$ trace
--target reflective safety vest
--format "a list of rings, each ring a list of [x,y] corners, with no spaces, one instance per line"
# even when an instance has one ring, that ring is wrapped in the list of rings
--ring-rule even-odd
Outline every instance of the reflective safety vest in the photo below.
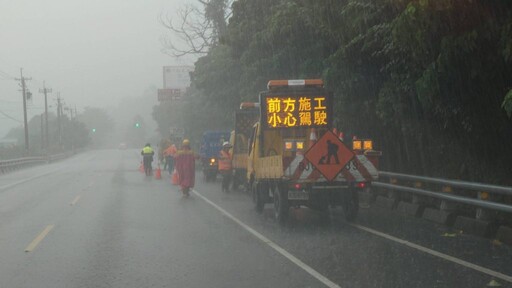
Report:
[[[231,170],[232,168],[232,157],[230,153],[223,150],[220,151],[220,156],[218,164],[218,169],[222,171]]]
[[[152,155],[154,152],[152,148],[147,146],[143,148],[142,153],[142,154],[147,155]]]
[[[167,148],[164,152],[164,156],[174,156],[176,154],[177,150],[175,145],[173,144]]]

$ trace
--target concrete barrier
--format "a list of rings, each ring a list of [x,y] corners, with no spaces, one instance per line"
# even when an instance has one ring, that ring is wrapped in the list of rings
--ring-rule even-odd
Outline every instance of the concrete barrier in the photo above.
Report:
[[[512,228],[507,226],[500,226],[497,231],[496,235],[496,239],[500,241],[509,245],[512,245]]]
[[[455,216],[454,214],[447,211],[442,211],[437,209],[431,208],[425,208],[422,217],[427,220],[435,222],[441,224],[452,226],[455,220]]]
[[[455,221],[454,228],[458,230],[462,230],[464,233],[471,234],[483,237],[489,237],[494,234],[496,229],[492,229],[492,226],[490,222],[467,217],[465,216],[458,216]]]

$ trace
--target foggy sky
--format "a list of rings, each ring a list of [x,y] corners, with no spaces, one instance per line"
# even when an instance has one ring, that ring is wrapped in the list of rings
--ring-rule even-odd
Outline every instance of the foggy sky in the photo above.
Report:
[[[21,95],[17,81],[5,79],[1,72],[19,78],[19,68],[24,67],[24,76],[34,78],[27,83],[34,96],[33,102],[29,107],[29,118],[44,111],[43,95],[38,92],[45,80],[47,86],[53,89],[49,103],[53,106],[57,91],[67,104],[73,107],[77,105],[78,109],[88,106],[105,107],[117,105],[121,98],[139,96],[150,86],[162,87],[162,66],[177,64],[193,64],[190,60],[177,60],[162,53],[160,38],[168,34],[158,21],[160,13],[174,15],[177,8],[184,3],[194,0],[7,0],[0,0],[0,110],[21,121],[23,120]],[[0,139],[11,128],[20,124],[0,114]]]

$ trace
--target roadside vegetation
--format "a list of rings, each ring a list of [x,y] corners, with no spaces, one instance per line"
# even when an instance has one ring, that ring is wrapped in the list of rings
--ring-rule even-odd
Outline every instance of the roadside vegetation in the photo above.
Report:
[[[335,96],[335,126],[347,135],[374,138],[377,148],[383,151],[382,166],[383,170],[505,184],[511,184],[512,164],[512,76],[512,1],[475,1],[463,0],[431,1],[427,0],[411,1],[390,0],[384,1],[356,0],[337,1],[293,0],[240,0],[232,3],[231,9],[218,12],[231,16],[223,29],[215,32],[218,41],[213,41],[195,64],[189,100],[173,113],[187,129],[197,134],[210,128],[232,129],[233,112],[241,101],[257,101],[258,92],[265,89],[268,79],[322,78]],[[210,17],[211,22],[224,21],[222,17]],[[227,1],[213,0],[208,4],[230,8],[214,3]]]

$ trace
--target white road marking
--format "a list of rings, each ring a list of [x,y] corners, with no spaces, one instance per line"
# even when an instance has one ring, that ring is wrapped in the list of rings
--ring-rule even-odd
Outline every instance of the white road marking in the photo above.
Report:
[[[19,181],[9,184],[2,186],[0,186],[0,191],[8,189],[21,184],[37,179],[45,176],[56,172],[63,169],[65,167],[61,167],[63,168],[60,168],[38,175],[32,177]]]
[[[36,247],[47,235],[54,227],[54,225],[48,225],[33,241],[29,244],[25,250],[25,252],[29,252],[33,251]]]
[[[229,218],[257,238],[285,257],[315,278],[324,284],[328,287],[333,288],[341,288],[341,287],[324,276],[282,248],[278,245],[267,238],[244,223],[222,208],[217,205],[201,194],[197,190],[192,190],[193,193],[212,206],[222,213],[224,215]]]
[[[81,197],[81,195],[77,195],[79,196],[76,196],[72,202],[69,204],[72,206],[76,205],[76,204],[79,200]]]
[[[366,227],[355,224],[351,224],[351,226],[383,238],[387,239],[423,252],[460,265],[480,272],[505,281],[512,283],[512,276],[506,275],[484,267],[474,264],[446,254],[433,250],[411,242],[389,235]]]

